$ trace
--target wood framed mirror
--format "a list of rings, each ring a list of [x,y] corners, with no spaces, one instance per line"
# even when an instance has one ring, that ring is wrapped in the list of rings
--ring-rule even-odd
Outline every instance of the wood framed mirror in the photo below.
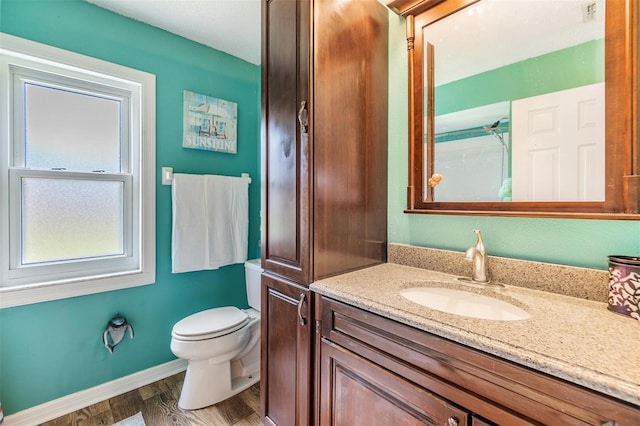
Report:
[[[561,2],[533,0],[391,0],[386,5],[407,19],[407,37],[409,80],[409,182],[407,190],[407,213],[461,214],[616,219],[639,219],[640,194],[637,119],[638,2],[634,0],[568,0]],[[561,128],[555,139],[546,136]],[[525,26],[533,27],[530,34],[523,30]],[[524,75],[514,74],[515,70],[524,70]]]

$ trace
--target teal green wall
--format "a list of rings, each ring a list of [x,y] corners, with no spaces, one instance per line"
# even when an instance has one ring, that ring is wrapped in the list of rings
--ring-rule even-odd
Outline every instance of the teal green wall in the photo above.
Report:
[[[1,0],[0,31],[156,74],[157,151],[156,281],[153,285],[0,310],[0,401],[6,415],[176,359],[169,349],[171,327],[176,321],[193,312],[212,307],[226,305],[247,306],[243,265],[234,265],[212,271],[172,274],[170,261],[171,217],[171,188],[160,184],[161,166],[171,166],[177,172],[235,175],[245,172],[251,173],[250,205],[249,257],[258,257],[260,186],[259,153],[260,95],[260,68],[255,65],[78,0]],[[238,103],[238,153],[234,155],[181,148],[182,124],[182,93],[186,89]],[[125,314],[135,329],[135,339],[122,342],[111,355],[102,345],[102,333],[109,319],[116,311]]]
[[[481,229],[490,254],[499,256],[602,269],[607,267],[607,254],[640,255],[640,221],[624,220],[587,220],[493,217],[474,216],[405,214],[406,202],[406,190],[408,179],[408,157],[407,62],[404,19],[390,12],[389,125],[389,153],[388,208],[389,212],[388,229],[389,242],[459,251],[463,251],[476,241],[472,229]]]

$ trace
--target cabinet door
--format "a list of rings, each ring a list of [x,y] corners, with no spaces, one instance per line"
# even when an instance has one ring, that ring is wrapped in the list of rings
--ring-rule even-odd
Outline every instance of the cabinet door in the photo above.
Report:
[[[314,70],[313,87],[314,109],[313,137],[314,141],[314,199],[313,276],[315,280],[387,261],[387,167],[388,17],[389,11],[376,0],[363,0],[353,1],[331,0],[314,3]]]
[[[309,52],[310,24],[310,0],[263,0],[262,113],[263,203],[262,219],[264,268],[302,283],[309,283],[311,279],[310,237],[311,221],[310,201],[311,197],[310,183],[312,178],[310,145]]]
[[[341,347],[323,339],[320,349],[321,374],[320,395],[320,418],[318,424],[324,426],[392,425],[396,426],[441,425],[461,426],[468,424],[469,414],[463,410],[419,387],[413,383]]]
[[[261,394],[261,405],[263,421],[267,424],[285,426],[301,425],[306,426],[310,424],[311,334],[312,327],[310,315],[311,307],[310,293],[308,289],[288,281],[273,277],[266,275],[262,276],[262,307]]]

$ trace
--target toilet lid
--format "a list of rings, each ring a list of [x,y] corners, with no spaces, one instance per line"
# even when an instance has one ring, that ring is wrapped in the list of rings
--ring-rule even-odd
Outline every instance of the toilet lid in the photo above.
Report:
[[[248,315],[243,311],[235,307],[222,307],[202,311],[191,315],[181,320],[174,325],[172,332],[172,336],[188,340],[198,340],[215,337],[230,333],[243,327],[249,320]]]

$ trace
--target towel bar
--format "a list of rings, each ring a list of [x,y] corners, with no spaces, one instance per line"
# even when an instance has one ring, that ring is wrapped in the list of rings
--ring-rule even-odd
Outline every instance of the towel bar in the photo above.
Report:
[[[161,171],[162,175],[162,185],[171,185],[173,180],[173,168],[171,167],[162,167]],[[248,179],[248,180],[249,185],[252,181],[249,173],[242,173],[240,177]]]

